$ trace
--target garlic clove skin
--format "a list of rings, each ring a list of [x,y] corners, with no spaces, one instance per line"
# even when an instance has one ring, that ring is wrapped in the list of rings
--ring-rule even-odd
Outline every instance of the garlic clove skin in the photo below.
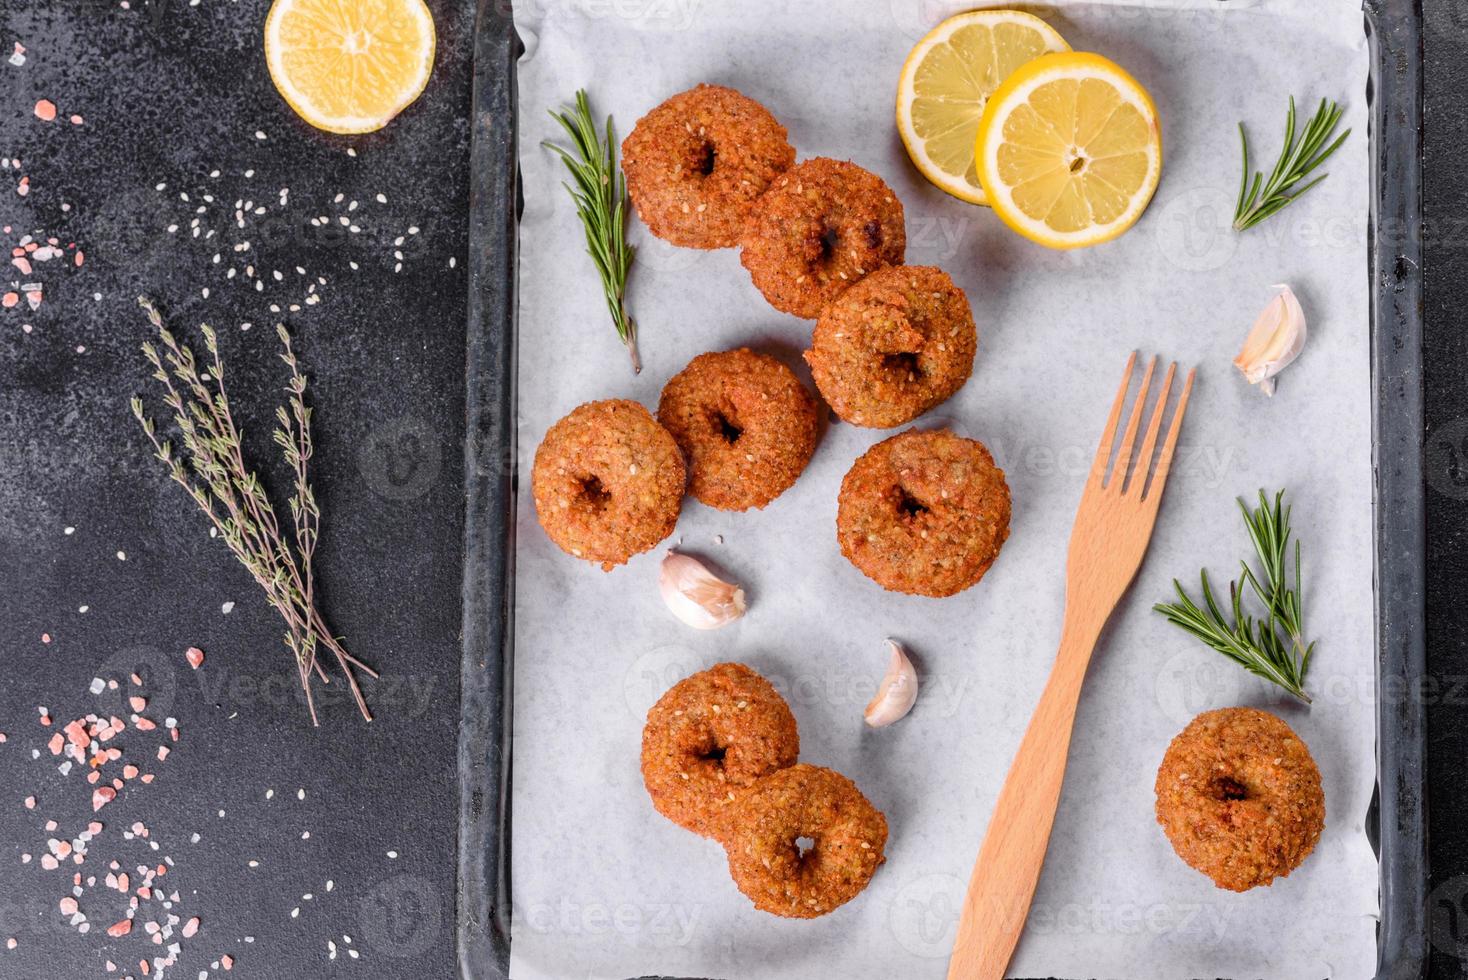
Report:
[[[659,582],[660,592],[665,603],[674,616],[687,625],[700,630],[717,629],[741,617],[747,611],[743,588],[718,578],[701,562],[690,556],[669,551],[662,563]]]
[[[902,646],[889,638],[891,657],[887,671],[879,684],[877,694],[865,708],[864,719],[868,727],[879,728],[889,726],[909,713],[918,698],[919,685],[916,670]]]
[[[1286,284],[1277,284],[1279,292],[1261,312],[1233,363],[1242,372],[1248,383],[1258,385],[1267,396],[1272,396],[1275,389],[1274,377],[1297,358],[1303,349],[1307,336],[1306,319],[1302,308],[1291,288]]]

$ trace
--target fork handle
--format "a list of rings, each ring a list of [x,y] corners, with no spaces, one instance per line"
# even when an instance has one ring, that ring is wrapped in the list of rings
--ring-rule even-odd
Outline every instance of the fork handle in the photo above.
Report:
[[[1056,661],[1005,781],[970,878],[947,975],[948,980],[1001,980],[1018,941],[1039,879],[1061,791],[1075,714],[1086,668],[1101,628],[1072,616],[1069,608]]]

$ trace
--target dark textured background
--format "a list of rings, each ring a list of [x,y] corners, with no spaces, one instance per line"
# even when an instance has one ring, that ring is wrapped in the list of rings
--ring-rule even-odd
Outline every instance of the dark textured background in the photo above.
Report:
[[[0,225],[49,230],[86,251],[84,267],[38,266],[48,292],[40,311],[0,310],[0,727],[9,737],[0,748],[0,979],[102,977],[103,948],[133,974],[149,945],[139,932],[114,943],[95,933],[117,919],[89,894],[95,934],[79,938],[56,912],[67,882],[18,856],[44,853],[48,816],[73,835],[90,813],[86,783],[28,755],[44,741],[35,706],[46,705],[59,721],[96,708],[89,679],[141,667],[154,697],[149,716],[176,715],[183,735],[151,786],[136,787],[98,815],[108,827],[81,871],[101,873],[112,855],[146,858],[116,835],[138,819],[176,863],[167,883],[181,892],[180,915],[203,917],[176,975],[191,980],[226,952],[243,978],[452,976],[462,506],[462,450],[472,3],[432,3],[440,41],[434,77],[425,95],[381,134],[334,138],[301,123],[270,85],[259,38],[266,0],[174,0],[0,4],[0,155],[20,156],[33,190],[18,198],[13,171],[0,170]],[[315,485],[326,519],[317,565],[328,617],[353,652],[385,674],[365,689],[379,720],[367,725],[337,693],[313,731],[292,686],[280,619],[145,447],[125,404],[132,393],[153,394],[137,348],[147,331],[133,297],[153,294],[181,335],[208,318],[219,330],[233,398],[258,459],[274,458],[267,439],[283,376],[271,323],[286,320],[317,394]],[[263,292],[221,270],[248,257],[267,282]],[[270,208],[241,231],[231,224],[237,198]],[[188,235],[205,192],[214,241]],[[62,119],[46,125],[31,114],[39,97],[58,103]],[[360,235],[346,232],[335,221],[355,198]],[[317,275],[321,303],[289,312]],[[17,39],[30,50],[24,68],[2,63]],[[197,674],[182,659],[191,644],[208,654]],[[402,272],[393,273],[395,237],[404,236]],[[226,244],[247,239],[253,250],[236,257]],[[31,792],[41,800],[34,813],[19,804]],[[334,232],[309,224],[327,214]],[[349,960],[343,933],[361,955]]]
[[[82,869],[94,873],[108,856],[145,860],[115,832],[138,819],[176,863],[167,881],[183,894],[178,913],[204,919],[176,975],[190,978],[229,952],[241,977],[452,976],[464,318],[471,4],[431,1],[440,36],[436,72],[427,94],[382,134],[344,139],[303,125],[270,87],[257,38],[265,0],[47,4],[0,6],[0,62],[17,38],[30,49],[24,69],[0,63],[0,156],[19,156],[33,191],[15,196],[16,171],[0,170],[0,225],[47,231],[86,250],[85,267],[41,267],[48,295],[40,311],[0,310],[0,733],[0,979],[102,976],[102,942],[78,938],[55,912],[66,881],[18,858],[44,853],[48,816],[72,831],[88,818],[86,783],[56,774],[35,716],[40,704],[61,721],[97,707],[86,687],[93,676],[142,671],[154,698],[148,714],[177,716],[183,737],[151,786],[139,787],[100,814],[109,828]],[[337,697],[313,732],[289,683],[279,624],[250,581],[145,451],[124,404],[147,380],[135,348],[145,333],[132,296],[153,293],[180,332],[207,317],[219,328],[233,391],[253,448],[263,453],[279,375],[270,323],[290,323],[318,395],[316,489],[328,517],[318,562],[328,616],[356,653],[385,672],[367,691],[379,720],[367,726]],[[1468,3],[1427,0],[1426,251],[1430,660],[1439,684],[1430,707],[1433,965],[1436,977],[1468,976],[1468,797],[1461,780],[1468,747],[1468,612],[1461,598],[1468,510],[1468,338],[1463,331],[1468,204]],[[202,221],[226,244],[248,238],[265,291],[220,271],[245,259],[187,232],[204,192],[216,197]],[[326,233],[309,219],[340,214],[355,198],[361,234]],[[326,277],[320,304],[272,315],[268,304],[297,302],[316,275]],[[124,969],[152,948],[136,936],[106,948]],[[230,224],[236,198],[268,206],[243,232]],[[64,120],[42,125],[30,112],[38,97],[55,100]],[[181,651],[194,644],[208,651],[203,671],[188,670]],[[34,812],[18,803],[31,792],[41,800]],[[362,959],[347,959],[345,933]]]
[[[1461,0],[1429,0],[1425,5],[1426,30],[1425,103],[1425,360],[1427,505],[1428,651],[1430,672],[1440,680],[1437,695],[1429,705],[1429,826],[1433,889],[1429,901],[1432,947],[1432,976],[1468,977],[1468,787],[1465,783],[1468,755],[1468,608],[1464,594],[1468,539],[1468,329],[1464,311],[1468,306],[1468,4]]]

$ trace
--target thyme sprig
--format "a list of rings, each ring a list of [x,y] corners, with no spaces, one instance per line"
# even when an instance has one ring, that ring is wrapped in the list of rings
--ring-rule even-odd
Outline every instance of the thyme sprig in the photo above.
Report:
[[[313,724],[319,724],[312,689],[312,681],[331,682],[318,659],[319,647],[325,647],[335,658],[365,719],[372,720],[355,675],[356,669],[375,679],[378,674],[351,655],[331,632],[316,605],[312,562],[319,533],[321,514],[306,474],[314,450],[310,430],[311,409],[305,404],[306,383],[284,326],[276,326],[283,350],[280,356],[290,371],[287,405],[278,408],[273,436],[293,477],[293,493],[288,503],[293,519],[293,543],[287,540],[259,477],[245,463],[241,439],[224,386],[224,370],[215,333],[207,324],[200,328],[210,360],[201,366],[190,346],[176,338],[165,326],[160,313],[147,298],[138,297],[162,347],[146,342],[141,349],[163,391],[163,402],[171,411],[184,452],[176,453],[172,442],[160,436],[140,397],[131,398],[131,410],[172,479],[181,486],[208,517],[229,548],[264,591],[268,602],[286,621],[285,643],[292,653]]]
[[[1229,582],[1230,612],[1226,614],[1214,596],[1206,569],[1200,573],[1204,608],[1195,603],[1178,581],[1173,581],[1179,602],[1158,604],[1153,608],[1172,622],[1254,674],[1276,684],[1308,705],[1312,701],[1302,686],[1316,645],[1305,641],[1301,600],[1301,555],[1299,540],[1295,540],[1292,575],[1287,567],[1291,535],[1289,507],[1283,507],[1283,490],[1275,495],[1272,505],[1261,489],[1258,509],[1252,510],[1241,498],[1238,502],[1260,565],[1258,572],[1243,560],[1241,579]],[[1265,609],[1257,621],[1244,611],[1245,584]]]
[[[1267,181],[1261,172],[1255,172],[1251,183],[1248,141],[1243,122],[1238,123],[1243,155],[1243,171],[1233,227],[1238,232],[1254,226],[1286,207],[1328,176],[1324,173],[1295,190],[1296,185],[1328,159],[1350,134],[1350,129],[1326,146],[1343,113],[1338,104],[1322,99],[1319,108],[1296,139],[1296,111],[1294,97],[1290,96],[1284,142],[1280,155]]]
[[[570,136],[574,152],[550,141],[542,143],[561,157],[575,184],[562,182],[571,194],[584,229],[587,248],[601,280],[607,307],[618,336],[628,351],[634,372],[640,374],[641,366],[637,343],[637,326],[627,307],[625,294],[628,275],[635,256],[635,248],[627,243],[625,233],[628,202],[625,180],[617,166],[615,154],[616,142],[611,115],[606,116],[604,141],[592,117],[586,92],[578,89],[573,110],[549,113]]]

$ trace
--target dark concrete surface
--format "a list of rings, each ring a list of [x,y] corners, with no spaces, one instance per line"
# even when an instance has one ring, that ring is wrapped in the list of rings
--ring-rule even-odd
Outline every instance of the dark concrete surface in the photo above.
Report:
[[[176,716],[181,736],[164,763],[133,755],[133,735],[116,741],[157,780],[128,790],[95,817],[107,826],[79,871],[102,876],[113,857],[125,868],[173,858],[166,885],[181,892],[176,914],[203,920],[172,975],[192,979],[230,953],[237,977],[450,977],[454,971],[453,935],[462,501],[463,386],[472,3],[432,2],[438,31],[437,65],[428,91],[383,133],[336,138],[301,123],[269,83],[260,42],[266,0],[38,2],[0,1],[0,157],[19,157],[31,191],[19,197],[15,170],[0,168],[0,225],[6,250],[32,228],[78,244],[87,258],[37,264],[31,277],[7,267],[0,282],[45,280],[42,307],[0,309],[0,733],[0,979],[103,978],[105,957],[136,977],[140,958],[158,953],[140,929],[121,941],[100,933],[121,917],[117,893],[89,887],[80,903],[93,931],[81,937],[57,910],[71,876],[38,867],[48,838],[70,839],[93,817],[82,774],[59,775],[36,706],[63,722],[119,698],[88,693],[91,678],[143,674],[153,717]],[[283,378],[272,323],[286,321],[311,380],[318,448],[314,482],[325,517],[317,567],[327,616],[355,654],[384,673],[364,688],[378,720],[367,725],[335,688],[314,731],[293,686],[281,622],[190,501],[148,454],[126,403],[137,392],[162,413],[138,349],[148,332],[133,297],[152,294],[181,336],[207,318],[219,330],[231,393],[253,457],[276,489],[286,485],[268,437]],[[146,823],[158,852],[121,836],[134,821]],[[37,120],[32,107],[44,97],[61,108],[55,123]],[[189,670],[182,652],[193,644],[207,652],[202,670]],[[235,226],[235,201],[269,209]],[[17,40],[28,49],[23,67],[4,63]],[[304,305],[311,282],[321,301]]]
[[[1458,0],[1429,0],[1425,4],[1425,281],[1425,360],[1428,578],[1427,612],[1429,669],[1439,682],[1428,707],[1429,823],[1432,888],[1429,898],[1432,977],[1468,977],[1468,767],[1468,603],[1465,598],[1465,574],[1468,570],[1468,318],[1463,314],[1468,307],[1468,4]]]
[[[144,676],[152,715],[176,717],[181,735],[150,786],[134,786],[95,817],[107,825],[79,869],[84,875],[172,858],[166,885],[181,892],[175,915],[202,918],[173,975],[191,979],[229,953],[241,977],[451,977],[453,971],[455,773],[462,498],[464,264],[472,4],[431,0],[440,37],[435,75],[426,94],[381,134],[334,138],[301,124],[270,86],[257,38],[266,0],[26,3],[0,5],[0,157],[20,157],[20,170],[0,168],[0,236],[7,250],[29,230],[54,235],[87,255],[0,275],[0,283],[44,280],[43,305],[0,310],[0,733],[0,980],[102,976],[109,955],[125,976],[158,950],[141,935],[103,941],[117,904],[90,887],[80,903],[94,931],[83,937],[56,911],[70,875],[38,866],[48,838],[70,839],[92,816],[85,781],[57,773],[36,708],[63,721],[118,701],[87,692],[92,677]],[[325,609],[351,649],[385,675],[365,688],[378,720],[366,725],[340,696],[329,698],[314,731],[292,686],[279,623],[253,584],[153,459],[125,409],[129,395],[152,392],[137,347],[147,334],[132,297],[153,294],[181,335],[206,317],[219,328],[233,396],[256,459],[274,461],[267,435],[281,377],[270,324],[288,322],[313,385],[318,449],[314,481],[326,518],[318,564]],[[1427,0],[1426,248],[1430,665],[1441,682],[1430,706],[1433,976],[1468,976],[1468,606],[1462,597],[1468,539],[1468,276],[1468,3]],[[144,822],[158,851],[121,835],[134,820]],[[59,120],[43,124],[31,111],[41,97],[59,105]],[[236,199],[269,209],[235,227]],[[203,670],[189,670],[182,651],[193,644],[207,651]],[[16,40],[28,48],[24,67],[3,63]],[[292,312],[319,275],[321,301]],[[336,216],[347,215],[362,231],[343,232]]]

